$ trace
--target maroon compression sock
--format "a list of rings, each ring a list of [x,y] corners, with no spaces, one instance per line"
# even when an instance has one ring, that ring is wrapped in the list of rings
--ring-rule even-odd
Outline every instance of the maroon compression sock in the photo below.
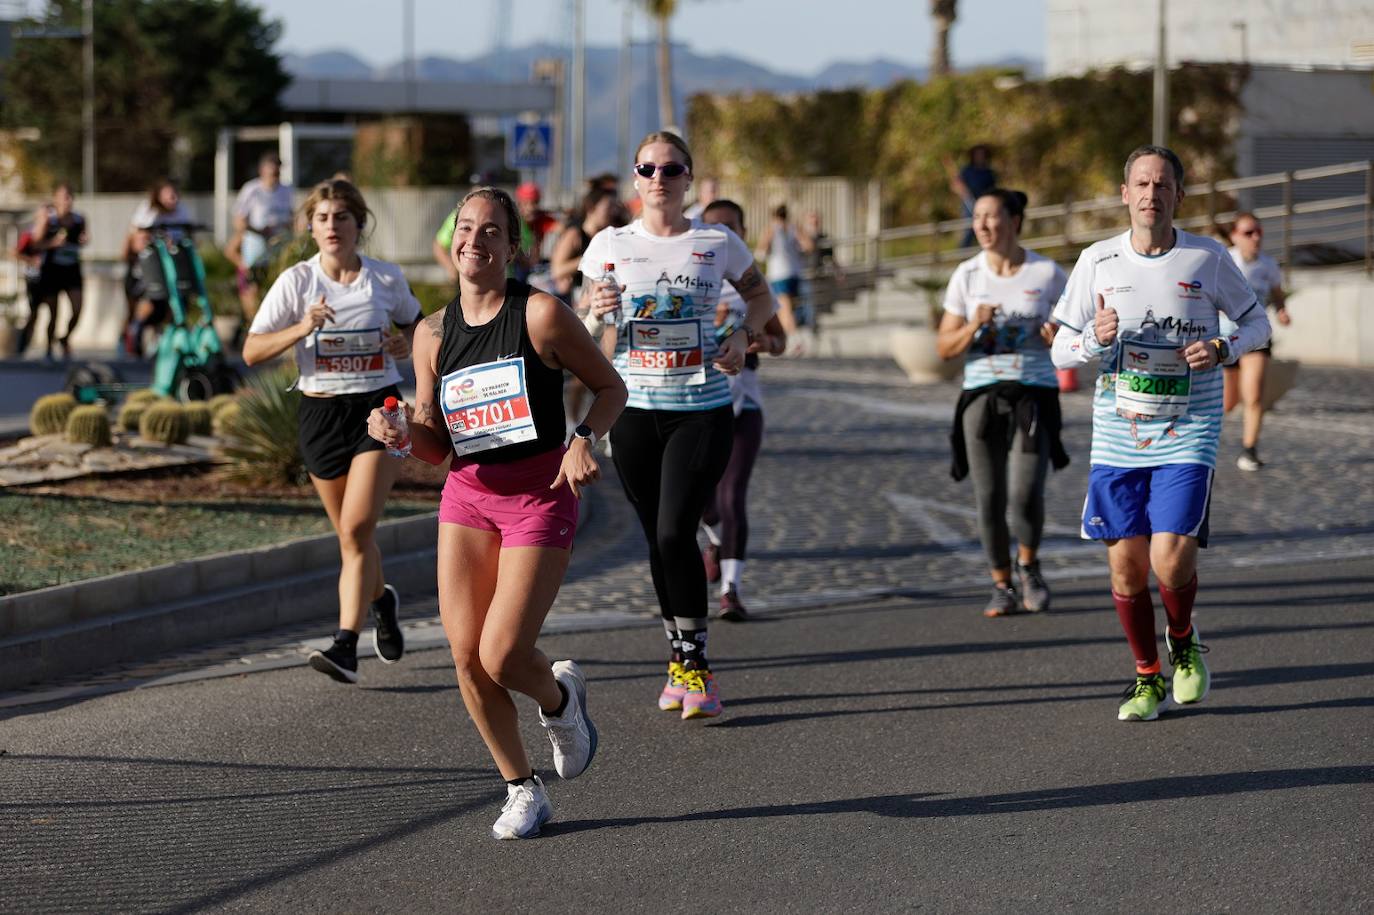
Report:
[[[1189,582],[1181,588],[1173,589],[1159,583],[1159,591],[1167,616],[1169,635],[1177,641],[1187,636],[1191,629],[1191,618],[1198,586],[1196,573]]]
[[[1159,662],[1152,599],[1147,588],[1134,596],[1124,596],[1113,591],[1112,595],[1117,614],[1134,656],[1138,671],[1157,670]]]

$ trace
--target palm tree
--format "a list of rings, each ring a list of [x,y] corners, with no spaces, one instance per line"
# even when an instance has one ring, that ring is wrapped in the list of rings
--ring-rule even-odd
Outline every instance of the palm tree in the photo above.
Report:
[[[949,54],[949,33],[957,17],[957,0],[931,0],[931,15],[935,22],[935,40],[933,45],[930,72],[932,77],[945,76],[949,74],[951,69]]]
[[[646,12],[656,20],[658,35],[657,58],[658,80],[658,100],[662,128],[677,130],[673,101],[672,80],[671,49],[669,35],[669,22],[676,10],[677,0],[639,0]]]

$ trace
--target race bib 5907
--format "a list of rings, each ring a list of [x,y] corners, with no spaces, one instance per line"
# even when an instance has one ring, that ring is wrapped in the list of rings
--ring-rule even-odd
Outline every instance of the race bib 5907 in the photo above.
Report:
[[[379,381],[384,378],[386,366],[382,343],[383,333],[380,328],[361,329],[322,329],[316,333],[314,343],[314,374],[327,388],[331,383],[340,384],[361,381]]]

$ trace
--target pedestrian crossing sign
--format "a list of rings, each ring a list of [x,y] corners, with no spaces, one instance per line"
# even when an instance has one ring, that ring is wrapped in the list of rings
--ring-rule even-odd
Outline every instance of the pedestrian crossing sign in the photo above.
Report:
[[[552,127],[547,121],[536,123],[518,123],[514,124],[509,146],[511,167],[518,169],[541,169],[550,167],[552,148]]]

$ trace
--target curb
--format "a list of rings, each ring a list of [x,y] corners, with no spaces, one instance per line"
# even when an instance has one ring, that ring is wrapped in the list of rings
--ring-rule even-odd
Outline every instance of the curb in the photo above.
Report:
[[[0,692],[60,680],[130,662],[154,660],[158,655],[305,621],[337,618],[338,540],[330,533],[61,585],[0,598]],[[429,582],[421,591],[432,593],[435,583],[438,511],[378,524],[376,535],[388,580]],[[600,530],[598,497],[583,499],[580,530],[586,550],[604,549],[607,532]]]
[[[0,598],[0,691],[134,660],[215,640],[337,613],[338,541],[332,533],[274,545],[224,553]],[[398,579],[433,576],[437,535],[437,512],[378,524],[377,537],[387,575]]]

